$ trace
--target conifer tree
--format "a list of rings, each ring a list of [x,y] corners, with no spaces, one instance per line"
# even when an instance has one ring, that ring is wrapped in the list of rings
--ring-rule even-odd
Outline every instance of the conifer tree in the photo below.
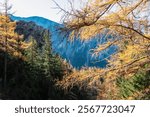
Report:
[[[92,79],[89,84],[95,80],[97,80],[102,77],[106,79],[107,84],[109,87],[107,92],[110,92],[110,88],[115,88],[115,82],[116,78],[121,77],[130,78],[140,71],[149,71],[150,69],[150,14],[149,10],[150,2],[149,0],[123,0],[125,1],[119,0],[88,0],[88,2],[82,6],[84,7],[80,9],[75,9],[73,2],[69,2],[70,4],[70,11],[67,11],[59,6],[56,2],[56,4],[64,13],[64,27],[60,28],[62,32],[69,34],[70,39],[72,40],[79,37],[82,41],[86,41],[91,39],[99,34],[105,34],[109,35],[114,38],[106,38],[104,43],[102,45],[98,45],[94,50],[94,55],[99,55],[100,52],[105,50],[112,46],[116,46],[116,51],[112,56],[111,54],[108,61],[107,57],[108,64],[105,69],[100,69],[97,71],[97,75],[93,75]],[[68,86],[72,86],[74,83],[78,83],[85,80],[89,78],[87,75],[79,75],[77,72],[72,74],[61,83],[64,87]],[[113,85],[109,86],[108,82]],[[74,79],[76,75],[76,81]]]
[[[27,60],[32,66],[35,65],[36,61],[37,62],[39,54],[38,51],[39,49],[36,41],[31,35],[29,38],[29,42],[33,43],[32,44],[26,51],[26,58]]]
[[[51,66],[52,68],[51,64],[53,63],[50,63],[51,59],[53,59],[51,49],[50,36],[50,32],[49,31],[45,31],[43,37],[45,43],[44,44],[42,49],[43,51],[42,50],[43,56],[43,62],[44,70],[48,77],[52,76],[51,75]]]
[[[69,12],[61,8],[64,12],[66,17],[64,17],[64,26],[61,30],[65,32],[70,32],[69,35],[70,39],[79,38],[84,41],[91,39],[99,34],[105,34],[107,31],[107,35],[110,35],[114,38],[106,38],[105,40],[106,42],[101,45],[97,45],[97,46],[94,50],[94,54],[98,56],[101,51],[105,50],[111,46],[117,46],[117,52],[110,56],[110,60],[108,60],[109,65],[102,74],[102,78],[104,76],[108,78],[115,78],[121,76],[129,77],[134,75],[140,69],[145,69],[143,66],[150,63],[150,59],[149,55],[150,51],[150,15],[149,11],[150,1],[148,0],[132,0],[134,1],[128,0],[124,1],[120,0],[89,0],[85,6],[79,10],[75,10],[73,6]],[[74,4],[70,2],[71,6]],[[61,7],[57,4],[59,8]]]
[[[26,48],[28,48],[30,44],[28,44],[22,41],[22,36],[21,36],[16,33],[15,34],[16,22],[11,21],[9,17],[10,12],[9,12],[12,7],[8,5],[8,0],[5,0],[5,2],[0,4],[2,5],[1,8],[2,10],[0,16],[0,38],[1,36],[0,41],[0,49],[4,51],[5,52],[4,67],[4,77],[3,82],[4,88],[6,88],[7,74],[7,62],[8,57],[7,55],[9,54],[20,58],[22,54],[22,52],[20,52]]]

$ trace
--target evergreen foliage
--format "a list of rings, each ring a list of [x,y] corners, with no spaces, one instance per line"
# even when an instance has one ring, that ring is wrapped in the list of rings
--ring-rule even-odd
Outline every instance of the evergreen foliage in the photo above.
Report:
[[[45,39],[45,43],[49,44],[43,44],[45,45],[40,48],[36,43],[38,43],[31,37],[30,36],[30,41],[32,41],[32,45],[27,49],[24,52],[25,59],[18,58],[14,56],[10,55],[8,55],[8,66],[7,75],[9,79],[7,79],[8,86],[4,93],[2,91],[3,95],[2,99],[62,99],[64,95],[62,90],[59,87],[55,86],[56,82],[56,80],[62,79],[65,74],[65,65],[60,57],[51,53],[50,41],[49,36],[43,37],[44,38],[48,38],[46,43],[46,39]],[[1,51],[0,54],[0,60],[1,58],[0,66],[2,66],[3,66],[4,54],[6,52]],[[1,67],[0,72],[0,79],[4,77],[3,76],[4,69]]]
[[[117,83],[117,87],[118,85],[119,90],[118,94],[120,99],[150,99],[150,72],[143,72],[145,71],[138,73],[135,75],[134,75],[132,79],[118,78]]]

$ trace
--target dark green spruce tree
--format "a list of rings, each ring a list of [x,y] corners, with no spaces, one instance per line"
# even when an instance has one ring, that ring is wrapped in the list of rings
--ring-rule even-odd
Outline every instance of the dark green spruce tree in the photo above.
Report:
[[[51,45],[52,47],[50,39],[51,36],[49,31],[45,31],[43,37],[44,42],[45,42],[42,48],[42,52],[43,64],[43,69],[48,78],[51,78],[50,80],[52,80],[51,73],[52,71],[52,66],[51,59],[53,59],[52,50]]]
[[[31,43],[32,41],[32,45],[27,49],[25,53],[26,53],[26,58],[29,63],[33,66],[36,65],[37,61],[38,63],[39,54],[38,49],[39,51],[38,46],[38,45],[35,39],[31,36],[30,35],[29,40]]]

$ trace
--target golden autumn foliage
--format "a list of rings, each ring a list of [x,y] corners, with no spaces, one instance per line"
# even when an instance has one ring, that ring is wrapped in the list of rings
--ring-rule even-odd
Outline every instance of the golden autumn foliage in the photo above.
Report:
[[[81,87],[85,85],[84,83],[86,83],[86,85],[90,86],[95,83],[93,79],[95,79],[99,80],[101,78],[99,74],[103,71],[100,69],[93,68],[89,68],[89,69],[84,68],[80,70],[72,70],[74,71],[70,74],[69,74],[67,78],[64,78],[64,80],[59,82],[58,84],[61,83],[59,84],[63,84],[64,88],[67,89],[68,87],[72,87],[76,85]]]
[[[108,60],[109,63],[107,69],[106,67],[106,72],[105,77],[113,77],[122,75],[129,76],[137,72],[138,69],[143,68],[144,65],[150,62],[150,57],[149,59],[150,51],[150,8],[149,10],[150,1],[146,0],[134,0],[132,1],[128,0],[124,1],[120,0],[91,0],[93,1],[88,1],[87,5],[83,8],[79,10],[73,10],[73,8],[70,12],[66,12],[67,18],[65,18],[64,22],[65,26],[66,27],[61,30],[64,31],[68,30],[72,33],[70,33],[70,38],[73,39],[76,37],[80,37],[82,41],[83,40],[88,40],[97,35],[101,33],[103,34],[107,31],[109,35],[116,35],[116,39],[110,39],[112,38],[107,39],[106,43],[97,46],[93,52],[98,53],[108,48],[114,44],[117,48],[117,53],[113,55],[112,55],[110,60]]]
[[[97,45],[97,48],[94,49],[94,54],[98,55],[102,51],[112,46],[116,46],[117,52],[110,56],[110,59],[105,59],[108,61],[108,65],[104,68],[94,72],[95,71],[89,72],[94,81],[98,77],[102,77],[111,81],[115,80],[116,78],[121,77],[129,78],[141,70],[147,71],[150,70],[150,0],[124,0],[126,1],[118,0],[88,0],[87,4],[83,8],[79,9],[73,9],[73,2],[71,5],[71,10],[67,11],[62,8],[61,9],[66,17],[64,19],[64,23],[65,27],[60,30],[66,32],[66,31],[70,32],[69,36],[71,40],[79,37],[79,38],[84,41],[91,39],[99,34],[104,34],[107,32],[108,35],[115,36],[115,38],[107,38],[105,43],[101,45]],[[65,87],[71,85],[75,82],[77,83],[83,81],[88,78],[88,73],[83,74],[79,72],[79,73],[76,72],[69,75],[61,85]],[[60,8],[58,4],[56,5]],[[74,80],[69,80],[72,78]]]
[[[23,37],[22,35],[18,35],[15,31],[16,26],[16,22],[11,21],[9,17],[9,16],[2,14],[0,16],[0,49],[7,52],[12,55],[16,56],[17,57],[21,57],[21,51],[26,48],[28,48],[31,44],[32,43],[27,43],[22,41]]]

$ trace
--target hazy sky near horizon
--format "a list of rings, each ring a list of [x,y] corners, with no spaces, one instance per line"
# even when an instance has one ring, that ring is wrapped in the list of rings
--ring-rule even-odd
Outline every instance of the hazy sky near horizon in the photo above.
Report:
[[[11,11],[16,13],[13,14],[16,16],[26,17],[33,16],[39,16],[52,20],[56,22],[59,22],[61,18],[61,16],[64,14],[60,13],[59,14],[59,9],[55,9],[56,5],[52,0],[9,0],[9,3],[13,5],[13,7]],[[66,8],[67,9],[69,4],[68,4],[67,0],[55,0],[58,4],[64,8]],[[76,6],[80,5],[80,1],[82,0],[74,0]]]

